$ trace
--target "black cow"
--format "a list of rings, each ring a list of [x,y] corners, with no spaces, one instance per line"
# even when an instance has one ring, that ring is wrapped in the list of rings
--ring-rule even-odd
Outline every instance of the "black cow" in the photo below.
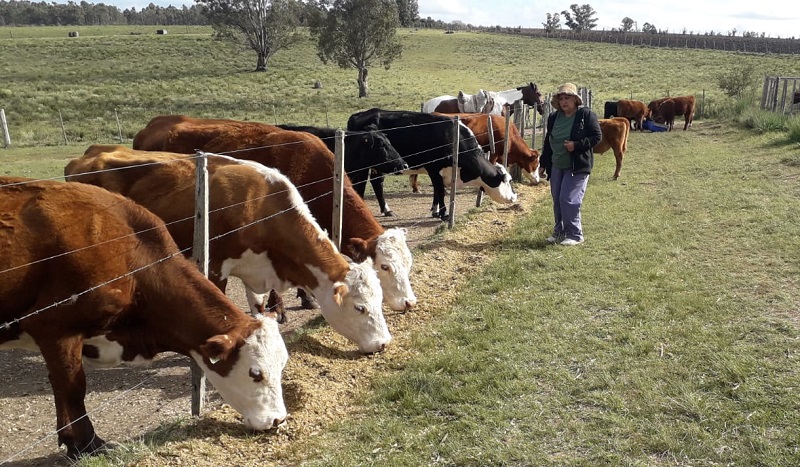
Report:
[[[371,181],[382,214],[386,216],[394,216],[385,201],[382,180],[382,174],[395,174],[408,169],[408,165],[392,145],[387,136],[378,130],[376,125],[367,125],[363,131],[346,131],[344,140],[345,150],[344,168],[350,179],[356,192],[364,199],[367,180]],[[286,130],[307,132],[318,137],[324,142],[331,152],[335,152],[336,129],[311,126],[299,126],[282,124],[277,126]]]
[[[362,131],[370,125],[375,125],[383,131],[411,169],[424,169],[429,176],[433,185],[434,195],[432,206],[433,217],[448,219],[445,204],[445,176],[451,176],[448,169],[452,168],[453,118],[445,116],[409,111],[390,111],[374,108],[350,115],[347,126],[348,131]],[[460,184],[480,187],[495,201],[503,203],[512,203],[516,201],[516,196],[511,187],[509,174],[501,164],[491,164],[486,158],[471,130],[461,122],[459,126],[459,136],[458,179]]]
[[[617,104],[618,106],[618,101],[606,101],[604,105],[604,119],[609,119],[616,116],[619,116],[618,111]]]

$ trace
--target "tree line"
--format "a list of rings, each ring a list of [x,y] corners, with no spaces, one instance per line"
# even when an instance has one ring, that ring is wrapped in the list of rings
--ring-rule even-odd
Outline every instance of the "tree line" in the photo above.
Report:
[[[0,0],[0,26],[92,26],[115,25],[207,25],[208,21],[203,13],[203,7],[199,5],[176,7],[172,6],[162,7],[152,3],[138,11],[134,8],[122,10],[115,6],[89,3],[85,1],[78,3],[71,1],[64,4],[18,0]]]

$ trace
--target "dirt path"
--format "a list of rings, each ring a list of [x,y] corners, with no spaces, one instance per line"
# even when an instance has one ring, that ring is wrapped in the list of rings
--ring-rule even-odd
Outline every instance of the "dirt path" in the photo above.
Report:
[[[379,355],[365,357],[355,353],[355,346],[331,331],[317,313],[297,309],[297,301],[286,295],[289,321],[281,327],[291,356],[284,376],[284,393],[290,416],[287,426],[256,451],[250,448],[252,441],[244,440],[236,412],[221,402],[212,388],[207,410],[189,437],[169,444],[138,465],[231,465],[231,449],[243,458],[235,464],[273,463],[288,446],[322,429],[329,423],[347,416],[350,406],[346,403],[367,387],[374,372],[409,359],[415,351],[408,345],[411,333],[427,322],[453,298],[454,285],[462,281],[465,274],[491,259],[492,247],[507,229],[511,228],[524,211],[534,208],[547,191],[544,187],[517,186],[521,202],[512,206],[500,205],[484,199],[481,212],[469,219],[457,218],[457,229],[441,239],[432,240],[442,222],[429,217],[430,191],[414,195],[409,192],[389,193],[389,202],[397,217],[378,219],[386,227],[405,227],[414,256],[412,282],[420,304],[413,312],[400,313],[385,309],[387,320],[394,337],[391,348]],[[111,369],[88,369],[86,404],[97,432],[107,440],[122,442],[146,435],[163,423],[186,417],[190,412],[190,383],[187,357],[166,353],[150,367],[121,366]],[[70,465],[56,445],[53,397],[43,362],[38,354],[15,350],[0,352],[0,415],[4,421],[0,426],[0,465],[17,467]],[[462,215],[475,206],[476,191],[470,189],[457,197],[457,215]],[[246,309],[241,285],[235,282],[227,293],[241,308]],[[368,203],[378,215],[375,201],[369,198]]]

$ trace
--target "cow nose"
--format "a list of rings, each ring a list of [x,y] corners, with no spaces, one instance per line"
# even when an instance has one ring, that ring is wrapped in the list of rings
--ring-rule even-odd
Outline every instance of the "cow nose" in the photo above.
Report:
[[[272,428],[277,428],[285,423],[286,419],[285,417],[281,418],[278,418],[274,420],[272,426],[274,427]]]
[[[416,305],[416,301],[412,300],[406,300],[405,303],[405,310],[407,311],[414,307]]]

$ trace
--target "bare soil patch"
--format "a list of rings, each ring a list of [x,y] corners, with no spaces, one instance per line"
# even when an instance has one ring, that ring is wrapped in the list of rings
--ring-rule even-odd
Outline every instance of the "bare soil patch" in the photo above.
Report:
[[[507,230],[527,211],[541,207],[540,200],[548,194],[545,186],[515,185],[521,197],[516,205],[499,205],[485,197],[479,212],[467,217],[463,216],[474,207],[477,191],[469,188],[456,197],[456,229],[436,235],[443,223],[429,216],[432,190],[423,183],[423,194],[411,194],[407,186],[387,196],[396,218],[378,217],[385,227],[405,227],[414,257],[412,284],[418,297],[418,307],[408,313],[402,313],[384,309],[394,340],[389,349],[380,355],[362,356],[356,352],[355,346],[330,330],[316,311],[300,310],[293,291],[286,294],[288,322],[281,327],[291,356],[283,378],[284,395],[290,415],[288,422],[276,433],[251,434],[244,430],[235,411],[223,403],[210,385],[208,406],[202,417],[189,423],[176,440],[157,447],[156,452],[137,464],[145,466],[185,465],[279,465],[290,446],[323,430],[328,424],[346,417],[353,409],[352,402],[368,387],[370,379],[378,372],[399,367],[416,353],[409,343],[413,333],[427,324],[454,299],[458,284],[463,283],[466,276],[492,260],[494,248]],[[149,367],[120,366],[112,369],[87,369],[87,407],[98,434],[108,441],[122,442],[143,438],[164,423],[186,418],[190,413],[190,376],[187,357],[166,353]],[[0,352],[0,413],[4,421],[0,426],[0,464],[17,467],[70,465],[56,445],[54,404],[45,366],[39,354],[14,350]],[[235,282],[227,293],[243,310],[246,306],[241,285]],[[367,198],[375,216],[380,215],[374,199]]]

